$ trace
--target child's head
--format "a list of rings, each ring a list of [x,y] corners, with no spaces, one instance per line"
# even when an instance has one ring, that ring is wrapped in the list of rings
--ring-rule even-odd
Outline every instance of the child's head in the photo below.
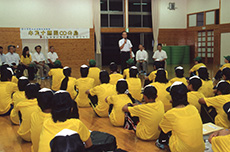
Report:
[[[157,97],[157,90],[154,86],[150,85],[146,85],[148,86],[145,86],[143,93],[143,97],[145,102],[151,101],[155,101],[155,100]]]
[[[12,69],[6,66],[1,67],[3,68],[1,72],[1,81],[11,81],[12,77],[14,73],[13,73]]]
[[[31,83],[27,84],[27,86],[25,88],[25,94],[27,98],[28,99],[32,99],[37,98],[38,92],[40,89],[40,85],[37,83]]]
[[[230,63],[230,56],[224,56],[225,60],[223,61],[226,63]]]
[[[156,61],[156,59],[153,64],[153,66],[154,70],[158,70],[159,68],[163,68],[163,67],[160,61]]]
[[[134,59],[131,58],[126,61],[127,65],[127,67],[130,67],[135,65]]]
[[[185,106],[189,104],[187,100],[187,87],[181,82],[177,81],[175,82],[167,89],[170,93],[172,100],[172,106],[175,107],[179,105],[183,105]]]
[[[222,80],[218,82],[216,86],[218,96],[219,95],[223,95],[230,94],[230,84],[224,80]]]
[[[89,61],[89,66],[91,67],[95,67],[96,65],[96,61],[92,59]]]
[[[45,88],[41,88],[43,89],[39,90],[37,97],[38,104],[42,111],[49,109],[51,109],[52,100],[53,96],[53,93],[51,89]]]
[[[136,66],[132,66],[129,71],[130,77],[132,78],[136,78],[137,74],[138,74],[138,70]]]
[[[195,59],[194,57],[195,64],[202,63],[202,58],[200,57],[196,57]]]
[[[27,78],[23,76],[19,78],[18,83],[18,87],[19,91],[25,91],[25,89],[27,85],[28,83],[29,85],[29,82],[28,78]]]
[[[109,83],[110,79],[109,75],[107,71],[104,70],[100,72],[100,77],[99,75],[101,83],[101,84],[105,83]]]
[[[164,69],[158,69],[156,75],[155,82],[166,83],[168,82],[166,75],[166,73]]]
[[[205,80],[209,80],[209,74],[207,68],[205,66],[201,66],[198,70],[198,74],[201,79],[207,81]]]
[[[66,65],[63,69],[63,73],[65,77],[67,77],[71,76],[71,68],[67,66]]]
[[[111,62],[110,65],[110,69],[111,73],[116,72],[117,72],[117,70],[118,68],[116,63],[115,62]]]
[[[190,77],[189,80],[188,84],[187,89],[191,91],[198,91],[198,89],[202,86],[202,82],[199,77],[195,75],[195,76]]]
[[[223,107],[224,110],[228,117],[229,122],[230,120],[230,100],[229,102],[225,103]]]
[[[182,66],[178,66],[176,67],[175,68],[175,73],[176,77],[181,78],[185,77],[184,76],[184,70]]]
[[[223,74],[223,79],[226,80],[230,80],[230,68],[226,68],[228,67],[224,68],[222,72]]]
[[[120,94],[124,94],[128,89],[128,85],[126,80],[124,79],[119,79],[116,85],[116,89],[119,95]]]
[[[85,65],[82,65],[80,69],[81,77],[83,78],[88,76],[89,68],[88,66],[84,64]]]

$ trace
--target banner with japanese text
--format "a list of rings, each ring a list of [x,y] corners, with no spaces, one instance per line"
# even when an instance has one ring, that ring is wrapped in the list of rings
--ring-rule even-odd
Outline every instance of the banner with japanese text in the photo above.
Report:
[[[20,28],[20,35],[21,39],[89,39],[90,37],[90,29],[77,28],[75,29],[65,29],[47,28]]]

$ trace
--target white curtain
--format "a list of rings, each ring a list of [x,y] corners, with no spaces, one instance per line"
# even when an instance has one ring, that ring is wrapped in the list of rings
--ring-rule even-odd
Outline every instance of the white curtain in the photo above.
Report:
[[[154,43],[154,47],[153,51],[154,53],[157,49],[158,40],[159,30],[159,1],[161,0],[151,0],[152,16],[152,25],[153,33]]]

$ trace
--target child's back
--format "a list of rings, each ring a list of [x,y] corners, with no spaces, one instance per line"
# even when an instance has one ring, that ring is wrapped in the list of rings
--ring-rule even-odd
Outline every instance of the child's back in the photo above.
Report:
[[[132,78],[134,77],[130,78],[126,79],[126,80],[128,84],[128,88],[129,92],[132,96],[133,98],[139,100],[137,101],[142,101],[141,86],[141,82],[140,78]]]
[[[205,97],[213,97],[214,96],[213,89],[214,86],[212,80],[205,80],[207,81],[202,80],[202,85],[198,91],[198,92],[202,93]]]
[[[112,73],[114,74],[110,74],[110,84],[115,85],[116,85],[118,80],[123,78],[123,76],[121,74],[117,73]]]
[[[184,83],[187,87],[188,84],[187,81],[185,77],[179,78],[180,77],[176,77],[172,78],[169,82],[172,86],[172,84],[177,81]]]
[[[57,69],[51,69],[48,74],[50,76],[52,76],[52,84],[51,89],[55,91],[61,90],[60,89],[61,84],[63,77],[64,79],[63,69],[59,68],[55,68]]]
[[[195,106],[199,112],[200,114],[201,110],[201,106],[199,102],[197,101],[201,98],[204,98],[204,95],[201,93],[197,91],[191,91],[187,93],[188,99],[188,101],[190,104]]]
[[[77,79],[72,77],[69,77],[69,81],[68,82],[66,91],[69,92],[70,95],[72,99],[75,99],[77,95],[77,93],[75,89],[76,83],[77,83]]]
[[[100,69],[97,67],[90,67],[89,70],[88,77],[94,79],[94,86],[100,85],[100,81],[99,77]]]

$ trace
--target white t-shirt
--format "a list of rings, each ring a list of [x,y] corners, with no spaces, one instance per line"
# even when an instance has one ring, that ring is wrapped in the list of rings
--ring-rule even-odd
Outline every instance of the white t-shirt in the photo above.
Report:
[[[151,58],[162,60],[166,58],[167,60],[167,55],[165,51],[163,50],[161,50],[161,53],[158,49],[153,55],[153,57]]]
[[[136,53],[136,60],[138,61],[139,60],[143,60],[147,61],[148,59],[148,55],[147,51],[143,50],[141,51],[142,50],[138,50]]]
[[[0,54],[0,64],[2,65],[3,62],[6,62],[5,54],[1,53],[3,54]]]
[[[20,59],[19,55],[16,53],[11,54],[9,51],[5,56],[6,62],[6,64],[10,65],[8,66],[13,66],[12,63],[14,63],[18,66]]]
[[[47,57],[49,59],[53,62],[55,62],[58,58],[58,56],[56,52],[51,53],[53,52],[48,52]]]
[[[130,40],[128,38],[127,41],[123,48],[122,47],[121,52],[128,52],[131,50],[129,49],[133,47],[133,46]],[[124,43],[125,39],[124,38],[120,40],[119,41],[119,47],[121,47]]]
[[[45,61],[45,57],[44,57],[43,53],[40,52],[39,55],[36,51],[33,55],[33,61],[40,62]]]

